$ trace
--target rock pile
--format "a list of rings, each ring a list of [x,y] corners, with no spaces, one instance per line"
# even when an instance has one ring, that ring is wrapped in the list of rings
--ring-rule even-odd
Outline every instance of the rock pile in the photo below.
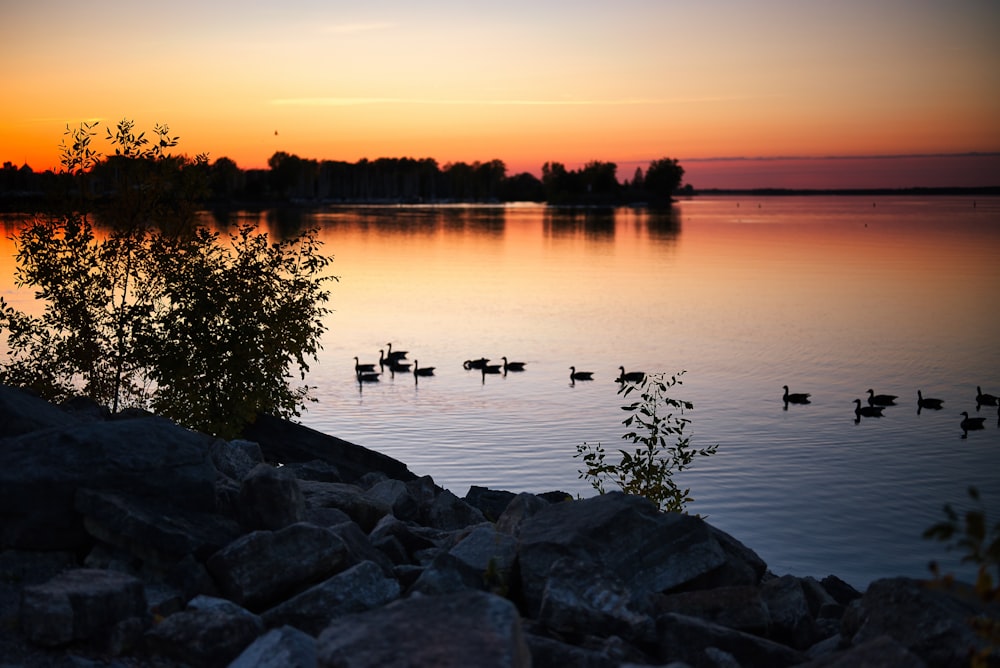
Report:
[[[241,440],[223,442],[141,413],[110,417],[80,401],[62,409],[0,385],[0,665],[72,665],[237,666],[693,666],[960,666],[985,645],[967,623],[972,615],[997,614],[956,591],[905,578],[874,581],[863,595],[837,578],[776,576],[750,548],[697,517],[660,513],[645,499],[613,493],[577,501],[557,492],[538,495],[474,488],[462,499],[389,457],[290,423],[263,418]]]

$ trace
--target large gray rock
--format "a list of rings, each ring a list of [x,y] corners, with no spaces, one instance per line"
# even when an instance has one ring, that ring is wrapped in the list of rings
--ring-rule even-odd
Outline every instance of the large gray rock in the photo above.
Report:
[[[241,481],[254,467],[264,462],[263,455],[258,443],[239,439],[228,441],[218,439],[211,445],[210,452],[213,462],[219,471],[236,481]]]
[[[881,636],[850,648],[832,653],[826,656],[816,658],[798,666],[798,668],[925,668],[927,664],[904,647],[887,636]]]
[[[770,615],[758,587],[742,586],[738,587],[720,587],[712,589],[681,592],[656,597],[654,605],[657,612],[674,612],[700,618],[710,622],[736,630],[764,637],[768,636],[770,625]]]
[[[314,636],[318,635],[333,619],[349,614],[366,611],[386,604],[400,596],[400,584],[394,579],[386,576],[378,565],[370,561],[365,561],[342,572],[278,605],[263,613],[262,617],[268,626],[290,625]]]
[[[372,450],[285,420],[265,415],[259,415],[254,422],[245,428],[243,436],[247,439],[259,443],[266,460],[273,463],[309,462],[317,459],[333,464],[347,481],[353,481],[371,471],[380,471],[392,478],[405,481],[417,478],[404,463]]]
[[[818,637],[816,626],[805,591],[798,578],[790,574],[764,582],[761,588],[761,595],[768,609],[771,622],[769,638],[803,651],[822,638]]]
[[[149,652],[199,668],[212,668],[225,665],[236,658],[266,630],[260,618],[230,601],[201,596],[191,601],[187,609],[169,616],[145,633],[145,643]]]
[[[272,630],[259,637],[249,646],[230,664],[227,668],[315,668],[317,659],[315,638],[293,627],[284,626]]]
[[[306,523],[298,523],[277,531],[257,531],[240,537],[212,556],[207,563],[208,568],[228,598],[252,609],[261,609],[291,596],[347,567],[348,551],[343,542],[330,530]]]
[[[908,578],[879,579],[870,584],[859,604],[845,615],[841,631],[856,646],[887,636],[932,667],[946,667],[964,665],[970,653],[984,649],[989,643],[974,632],[969,623],[972,617],[986,613],[986,609],[971,592],[961,590],[958,584],[954,590],[941,585]],[[995,617],[998,612],[994,609],[991,614]]]
[[[275,530],[303,521],[305,516],[305,499],[298,482],[290,472],[265,464],[258,464],[241,481],[239,496],[239,511],[241,524],[248,530],[262,529]]]
[[[474,574],[478,574],[482,581],[482,588],[504,596],[510,592],[513,582],[514,565],[517,553],[517,542],[511,535],[497,531],[493,525],[475,527],[448,552]]]
[[[21,606],[21,626],[26,638],[39,645],[52,646],[64,645],[74,641],[91,640],[107,643],[116,626],[131,618],[143,619],[146,615],[146,601],[142,582],[136,578],[119,572],[90,569],[75,569],[61,573],[46,583],[27,587],[23,590]]]
[[[425,596],[404,599],[378,609],[337,619],[326,628],[318,639],[319,666],[343,668],[399,668],[411,666],[435,666],[440,668],[476,666],[480,668],[531,666],[531,659],[517,610],[507,599],[481,592],[465,592],[453,595]]]
[[[614,575],[639,596],[670,590],[702,577],[726,563],[727,555],[704,520],[688,515],[659,512],[653,504],[644,498],[614,492],[582,500],[551,505],[526,519],[521,526],[519,560],[523,598],[529,615],[536,615],[552,564],[565,557],[575,561],[593,561],[597,568]]]
[[[704,620],[675,613],[665,613],[657,618],[657,632],[659,648],[659,659],[663,662],[681,661],[692,666],[718,665],[717,657],[722,653],[738,658],[738,665],[744,668],[780,668],[804,662],[806,655],[782,644],[715,624]]]
[[[0,439],[16,436],[44,429],[67,427],[79,423],[80,419],[42,399],[34,396],[23,390],[0,384]]]
[[[16,547],[26,549],[76,549],[89,543],[81,516],[75,509],[75,494],[80,487],[125,492],[141,497],[169,498],[177,507],[208,512],[214,511],[216,471],[209,456],[210,438],[180,427],[165,419],[151,418],[124,421],[86,423],[38,431],[0,440],[0,547]]]

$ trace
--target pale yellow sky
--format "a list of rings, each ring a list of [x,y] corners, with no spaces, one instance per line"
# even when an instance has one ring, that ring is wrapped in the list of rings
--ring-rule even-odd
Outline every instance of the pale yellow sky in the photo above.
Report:
[[[268,4],[180,0],[169,4],[99,0],[90,3],[44,0],[30,2],[0,2],[0,69],[5,99],[0,108],[0,160],[43,169],[57,167],[59,142],[66,125],[97,118],[107,126],[127,117],[144,129],[163,122],[181,138],[181,151],[231,158],[242,168],[261,167],[279,149],[306,158],[354,161],[382,157],[432,157],[440,162],[504,160],[509,172],[538,171],[546,160],[575,166],[590,160],[616,161],[627,178],[635,165],[666,156],[689,159],[729,156],[853,156],[1000,151],[1000,2],[990,0],[705,1],[675,0],[600,2],[398,2],[292,1]]]

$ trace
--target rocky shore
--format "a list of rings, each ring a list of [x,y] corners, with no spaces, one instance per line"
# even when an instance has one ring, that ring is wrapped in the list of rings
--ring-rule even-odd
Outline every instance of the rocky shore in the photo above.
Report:
[[[747,545],[694,516],[660,513],[644,499],[613,493],[577,501],[557,492],[530,495],[474,487],[462,498],[413,473],[400,461],[292,423],[262,417],[240,440],[220,441],[137,411],[113,416],[83,400],[59,407],[0,385],[0,666],[295,666],[353,667],[420,666],[636,666],[747,667],[962,666],[987,646],[969,624],[976,615],[998,617],[962,588],[903,578],[878,580],[861,593],[833,575],[808,577],[774,574]]]

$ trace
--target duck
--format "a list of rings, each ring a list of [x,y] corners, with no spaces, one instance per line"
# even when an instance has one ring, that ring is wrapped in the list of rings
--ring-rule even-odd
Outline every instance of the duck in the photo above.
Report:
[[[582,380],[593,380],[593,372],[587,371],[576,371],[575,365],[570,367],[571,372],[570,377],[571,381]]]
[[[983,393],[980,386],[977,385],[977,396],[976,398],[977,406],[984,406],[982,405],[991,406],[998,405],[998,397],[988,393]]]
[[[501,358],[503,361],[503,370],[505,374],[509,371],[514,372],[524,371],[526,363],[524,362],[509,362],[506,356]]]
[[[626,373],[624,367],[620,365],[620,374],[616,381],[620,383],[631,382],[642,382],[645,378],[646,373],[639,371],[635,371]]]
[[[879,394],[875,394],[873,389],[868,389],[869,398],[868,399],[869,406],[883,406],[881,407],[895,405],[895,401],[898,397],[898,395]]]
[[[967,412],[964,411],[960,414],[964,417],[960,424],[961,428],[965,431],[974,430],[980,430],[984,428],[985,418],[981,417],[969,417]]]
[[[434,371],[436,367],[427,367],[421,368],[418,364],[418,360],[415,359],[413,362],[413,372],[415,376],[430,376],[434,375]]]
[[[918,408],[924,408],[938,410],[942,408],[943,400],[934,398],[924,398],[922,395],[922,391],[918,389],[917,393],[918,395]]]
[[[802,404],[806,404],[811,403],[809,399],[811,395],[810,393],[789,393],[789,387],[786,385],[783,386],[784,391],[783,400],[785,403]]]
[[[466,369],[482,369],[487,363],[489,361],[488,358],[482,357],[477,359],[471,360],[467,360],[463,362],[463,367]]]
[[[386,357],[388,361],[403,359],[407,357],[408,351],[392,351],[391,343],[387,343],[386,346],[387,354],[386,352]]]
[[[369,364],[367,363],[363,364],[359,363],[359,357],[355,356],[355,370],[357,375],[363,372],[375,372],[375,363]]]
[[[855,413],[858,418],[863,417],[882,417],[884,406],[862,406],[861,399],[856,399],[852,401],[856,404]]]

